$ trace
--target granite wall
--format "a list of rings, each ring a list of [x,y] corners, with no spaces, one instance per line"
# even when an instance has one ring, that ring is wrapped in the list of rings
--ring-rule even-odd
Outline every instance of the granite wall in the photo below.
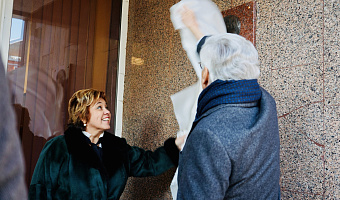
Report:
[[[282,199],[340,199],[340,145],[340,117],[340,87],[340,57],[339,51],[340,39],[340,29],[339,24],[340,6],[338,0],[285,1],[273,0],[257,0],[256,5],[257,12],[256,19],[256,46],[259,52],[261,63],[261,73],[260,84],[273,95],[277,102],[281,141],[281,179]],[[179,33],[174,30],[171,22],[169,9],[178,0],[147,0],[143,1],[135,0],[129,0],[129,15],[123,115],[123,137],[127,138],[128,143],[152,150],[163,144],[165,139],[176,134],[178,127],[172,107],[170,96],[198,80],[181,45]],[[121,199],[171,199],[169,186],[175,170],[171,170],[161,176],[149,178],[131,178]],[[223,11],[249,2],[232,0],[226,1],[214,1]]]
[[[339,136],[340,128],[339,108],[340,104],[339,87],[340,73],[339,69],[340,61],[339,47],[340,43],[339,30],[339,22],[340,8],[339,1],[335,0],[324,1],[320,0],[306,1],[258,1],[257,26],[257,48],[259,52],[262,66],[262,74],[261,83],[275,98],[277,103],[281,141],[281,177],[282,199],[340,199],[340,156]]]

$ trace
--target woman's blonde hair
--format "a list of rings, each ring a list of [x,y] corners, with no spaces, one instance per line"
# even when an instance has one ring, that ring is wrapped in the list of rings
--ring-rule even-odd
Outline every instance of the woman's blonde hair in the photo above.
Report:
[[[88,121],[90,117],[89,109],[90,105],[95,102],[99,99],[101,98],[105,100],[106,103],[106,97],[104,92],[93,89],[84,89],[78,91],[73,94],[69,101],[68,107],[69,119],[68,121],[69,125],[73,125],[77,127],[83,128],[84,126],[82,119]]]

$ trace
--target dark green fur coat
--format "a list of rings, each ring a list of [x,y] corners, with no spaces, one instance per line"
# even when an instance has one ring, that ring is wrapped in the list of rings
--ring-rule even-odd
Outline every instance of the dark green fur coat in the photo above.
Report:
[[[117,137],[105,131],[102,143],[103,156],[101,161],[95,152],[89,145],[88,140],[81,130],[74,127],[69,127],[63,135],[52,139],[45,144],[35,168],[29,190],[29,199],[91,199],[119,199],[125,187],[128,177],[132,176],[137,177],[156,176],[177,165],[178,161],[178,151],[172,138],[166,141],[164,146],[157,149],[153,152],[144,150],[137,147],[132,147],[126,143],[125,139]]]

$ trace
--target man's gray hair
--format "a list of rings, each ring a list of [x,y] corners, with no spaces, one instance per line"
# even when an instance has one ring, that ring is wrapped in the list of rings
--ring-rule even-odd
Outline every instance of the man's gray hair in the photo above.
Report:
[[[260,75],[259,63],[258,59],[258,55],[257,51],[251,42],[247,40],[243,37],[235,34],[227,33],[212,36],[207,39],[200,52],[200,56],[202,65],[208,68],[210,81],[212,82],[218,79],[223,80],[235,80],[254,79],[258,79]]]

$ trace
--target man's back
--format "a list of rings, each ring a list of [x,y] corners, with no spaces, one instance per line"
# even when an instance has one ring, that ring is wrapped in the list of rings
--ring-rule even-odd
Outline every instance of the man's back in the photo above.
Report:
[[[279,177],[280,173],[279,166],[279,138],[276,109],[274,100],[266,91],[262,90],[262,99],[256,103],[234,104],[222,104],[207,111],[193,129],[181,154],[179,168],[179,186],[178,199],[279,199]]]

